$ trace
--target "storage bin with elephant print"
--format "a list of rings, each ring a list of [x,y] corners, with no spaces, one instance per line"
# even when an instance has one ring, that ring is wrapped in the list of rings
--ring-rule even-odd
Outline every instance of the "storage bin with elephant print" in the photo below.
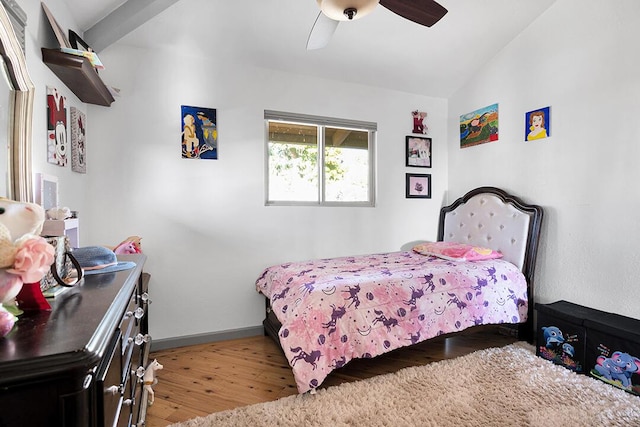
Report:
[[[593,317],[585,318],[584,325],[587,332],[586,351],[586,370],[592,376],[640,397],[640,320],[610,313],[604,313]]]
[[[535,303],[537,315],[536,330],[537,336],[536,355],[578,373],[586,373],[585,362],[585,336],[584,319],[594,314],[595,310],[565,301],[560,301],[549,304]]]

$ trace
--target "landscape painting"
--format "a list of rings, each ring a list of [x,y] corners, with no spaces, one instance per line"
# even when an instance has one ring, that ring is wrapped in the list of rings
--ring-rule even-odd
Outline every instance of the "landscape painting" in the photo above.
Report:
[[[460,147],[464,148],[498,140],[498,105],[497,103],[460,116]]]

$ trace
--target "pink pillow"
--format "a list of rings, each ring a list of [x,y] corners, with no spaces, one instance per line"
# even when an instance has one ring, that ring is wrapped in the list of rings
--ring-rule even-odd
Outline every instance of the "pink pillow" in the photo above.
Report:
[[[413,251],[423,255],[433,256],[452,261],[473,261],[494,259],[503,257],[501,253],[488,248],[479,247],[475,247],[471,245],[451,242],[429,242],[413,246]]]

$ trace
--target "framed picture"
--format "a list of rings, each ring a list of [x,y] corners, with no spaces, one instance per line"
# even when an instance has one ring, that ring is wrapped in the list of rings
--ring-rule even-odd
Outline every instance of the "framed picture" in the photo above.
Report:
[[[47,160],[49,163],[64,167],[68,161],[67,121],[67,117],[66,98],[55,88],[47,87]]]
[[[416,110],[411,113],[413,120],[413,126],[412,133],[417,134],[427,134],[428,129],[424,121],[427,117],[427,113]]]
[[[432,139],[427,137],[410,136],[406,136],[406,166],[429,168],[432,166],[431,160],[432,154]]]
[[[460,147],[464,148],[486,143],[497,141],[499,136],[498,104],[496,103],[460,116]]]
[[[35,198],[36,203],[42,206],[45,211],[52,208],[58,207],[58,181],[57,177],[40,173],[37,172],[35,182]]]
[[[431,174],[418,174],[406,173],[406,198],[431,198]]]
[[[529,141],[547,138],[551,135],[550,130],[551,119],[550,116],[550,107],[545,107],[525,113],[525,141]]]
[[[182,158],[201,159],[218,159],[218,144],[217,113],[216,109],[182,105],[181,108],[181,117],[182,139],[181,143],[182,149]]]
[[[86,115],[81,111],[74,107],[70,107],[71,133],[71,170],[78,173],[86,173]]]
[[[62,28],[57,22],[51,12],[48,8],[44,2],[41,2],[42,7],[52,28],[58,42],[61,47],[71,48],[72,47],[68,39],[65,34],[65,32]]]
[[[91,52],[93,51],[89,45],[81,39],[79,35],[72,30],[71,29],[67,32],[69,33],[69,38],[70,44],[73,49],[83,50],[84,51]]]

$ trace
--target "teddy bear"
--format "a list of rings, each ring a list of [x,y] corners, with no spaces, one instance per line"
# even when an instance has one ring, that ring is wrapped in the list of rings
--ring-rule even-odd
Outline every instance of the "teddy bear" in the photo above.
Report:
[[[15,201],[0,197],[0,337],[4,336],[12,329],[20,311],[17,307],[14,300],[20,291],[24,283],[33,283],[41,280],[49,269],[54,260],[54,248],[43,238],[39,236],[43,226],[45,217],[44,209],[37,204]]]

